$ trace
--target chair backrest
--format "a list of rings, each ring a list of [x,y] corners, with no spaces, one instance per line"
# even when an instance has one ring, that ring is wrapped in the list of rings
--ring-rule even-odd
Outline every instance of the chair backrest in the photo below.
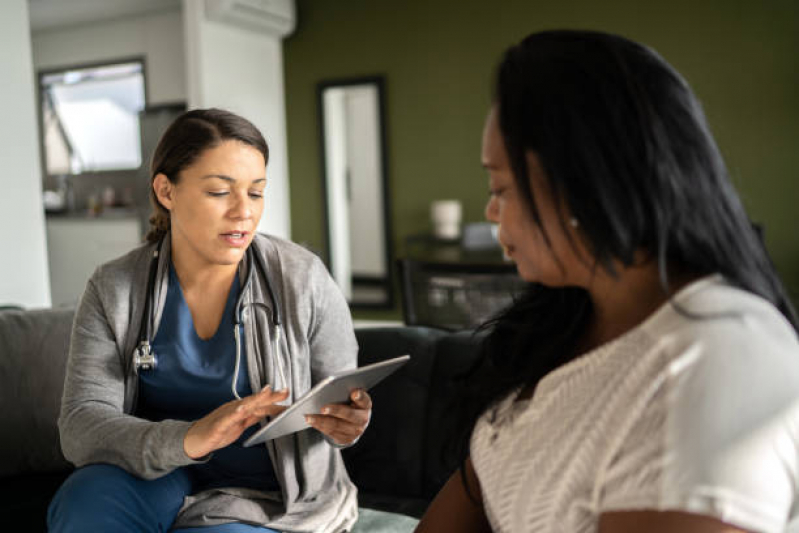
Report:
[[[451,330],[474,329],[511,304],[514,298],[522,293],[528,285],[519,276],[514,265],[507,263],[484,264],[438,263],[406,259],[398,259],[404,320],[407,325],[421,325]]]

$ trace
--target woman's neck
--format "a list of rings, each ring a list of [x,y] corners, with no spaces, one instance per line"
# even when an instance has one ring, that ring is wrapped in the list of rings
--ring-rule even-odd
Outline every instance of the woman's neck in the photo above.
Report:
[[[619,269],[618,276],[614,277],[603,271],[598,273],[587,288],[592,301],[593,311],[587,330],[580,347],[580,352],[588,351],[612,340],[641,324],[659,308],[675,293],[684,286],[694,280],[696,276],[678,275],[669,279],[671,295],[666,292],[661,285],[659,272],[656,262],[650,261],[642,265]]]
[[[184,293],[199,289],[212,291],[216,289],[228,290],[237,272],[238,264],[226,265],[212,264],[189,248],[173,241],[171,256],[172,263]]]

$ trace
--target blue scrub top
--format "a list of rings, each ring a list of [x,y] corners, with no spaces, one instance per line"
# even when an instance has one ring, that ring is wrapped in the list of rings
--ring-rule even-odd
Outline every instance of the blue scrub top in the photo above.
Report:
[[[155,421],[167,419],[193,421],[201,418],[228,401],[235,399],[231,389],[236,355],[233,317],[239,290],[238,275],[234,280],[230,290],[221,322],[216,332],[210,339],[204,340],[197,335],[192,318],[174,269],[170,266],[168,291],[160,325],[152,346],[159,360],[156,369],[140,373],[137,416]],[[248,448],[242,447],[242,442],[258,429],[258,424],[250,428],[234,443],[214,452],[209,462],[187,467],[194,480],[194,492],[217,487],[239,487],[263,490],[280,490],[266,447],[261,445]],[[242,342],[236,392],[243,398],[252,394],[247,367],[244,342]]]

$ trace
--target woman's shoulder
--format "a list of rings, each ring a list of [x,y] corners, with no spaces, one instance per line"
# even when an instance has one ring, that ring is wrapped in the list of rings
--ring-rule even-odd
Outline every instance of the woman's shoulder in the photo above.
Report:
[[[290,282],[294,280],[298,283],[307,283],[308,276],[315,278],[327,274],[327,270],[321,259],[312,251],[292,241],[275,236],[256,232],[254,239],[258,251],[265,260],[268,267],[278,272],[290,274],[284,277]]]
[[[699,348],[707,355],[715,355],[727,364],[734,355],[762,360],[778,354],[788,354],[799,366],[799,342],[796,331],[775,306],[760,296],[730,284],[720,276],[711,276],[695,282],[679,292],[662,308],[661,312],[643,326],[650,337],[660,342],[661,346],[675,346],[683,349],[687,347]]]
[[[316,263],[322,261],[315,253],[301,245],[287,239],[272,235],[263,233],[256,233],[254,239],[260,251],[268,259],[273,257],[270,252],[276,253],[282,261],[288,261],[302,263]]]
[[[700,426],[705,427],[704,436],[712,432],[708,427],[714,427],[718,435],[739,427],[747,419],[754,425],[799,403],[799,341],[793,327],[773,305],[761,297],[727,283],[719,276],[697,288],[677,296],[671,310],[650,333],[665,364],[663,371],[669,393],[671,418],[675,428],[681,427],[699,431]]]
[[[705,502],[708,514],[715,515],[710,505],[737,507],[774,503],[790,497],[799,474],[795,460],[785,461],[785,457],[795,457],[799,433],[799,344],[795,330],[777,309],[765,299],[719,280],[678,299],[688,316],[675,310],[673,331],[665,332],[661,346],[667,355],[662,394],[665,452],[671,457],[661,490],[664,504],[680,508],[692,499]],[[656,416],[644,416],[640,427],[647,427]],[[643,412],[652,415],[661,410]]]

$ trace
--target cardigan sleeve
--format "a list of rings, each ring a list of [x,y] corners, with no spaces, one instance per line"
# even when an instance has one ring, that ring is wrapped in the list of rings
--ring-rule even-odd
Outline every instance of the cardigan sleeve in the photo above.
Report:
[[[348,304],[343,294],[322,263],[318,259],[313,262],[314,276],[318,280],[314,296],[315,303],[309,339],[311,362],[312,383],[316,383],[333,373],[356,368],[358,348]],[[354,445],[358,439],[347,445],[339,445],[325,435],[326,441],[334,447],[345,448]]]
[[[95,463],[113,464],[144,479],[154,479],[167,474],[178,467],[196,463],[184,453],[183,440],[191,422],[168,420],[155,423],[124,413],[125,377],[117,342],[103,302],[102,266],[91,278],[78,307],[73,325],[60,414],[58,423],[62,450],[66,458],[77,467]]]

